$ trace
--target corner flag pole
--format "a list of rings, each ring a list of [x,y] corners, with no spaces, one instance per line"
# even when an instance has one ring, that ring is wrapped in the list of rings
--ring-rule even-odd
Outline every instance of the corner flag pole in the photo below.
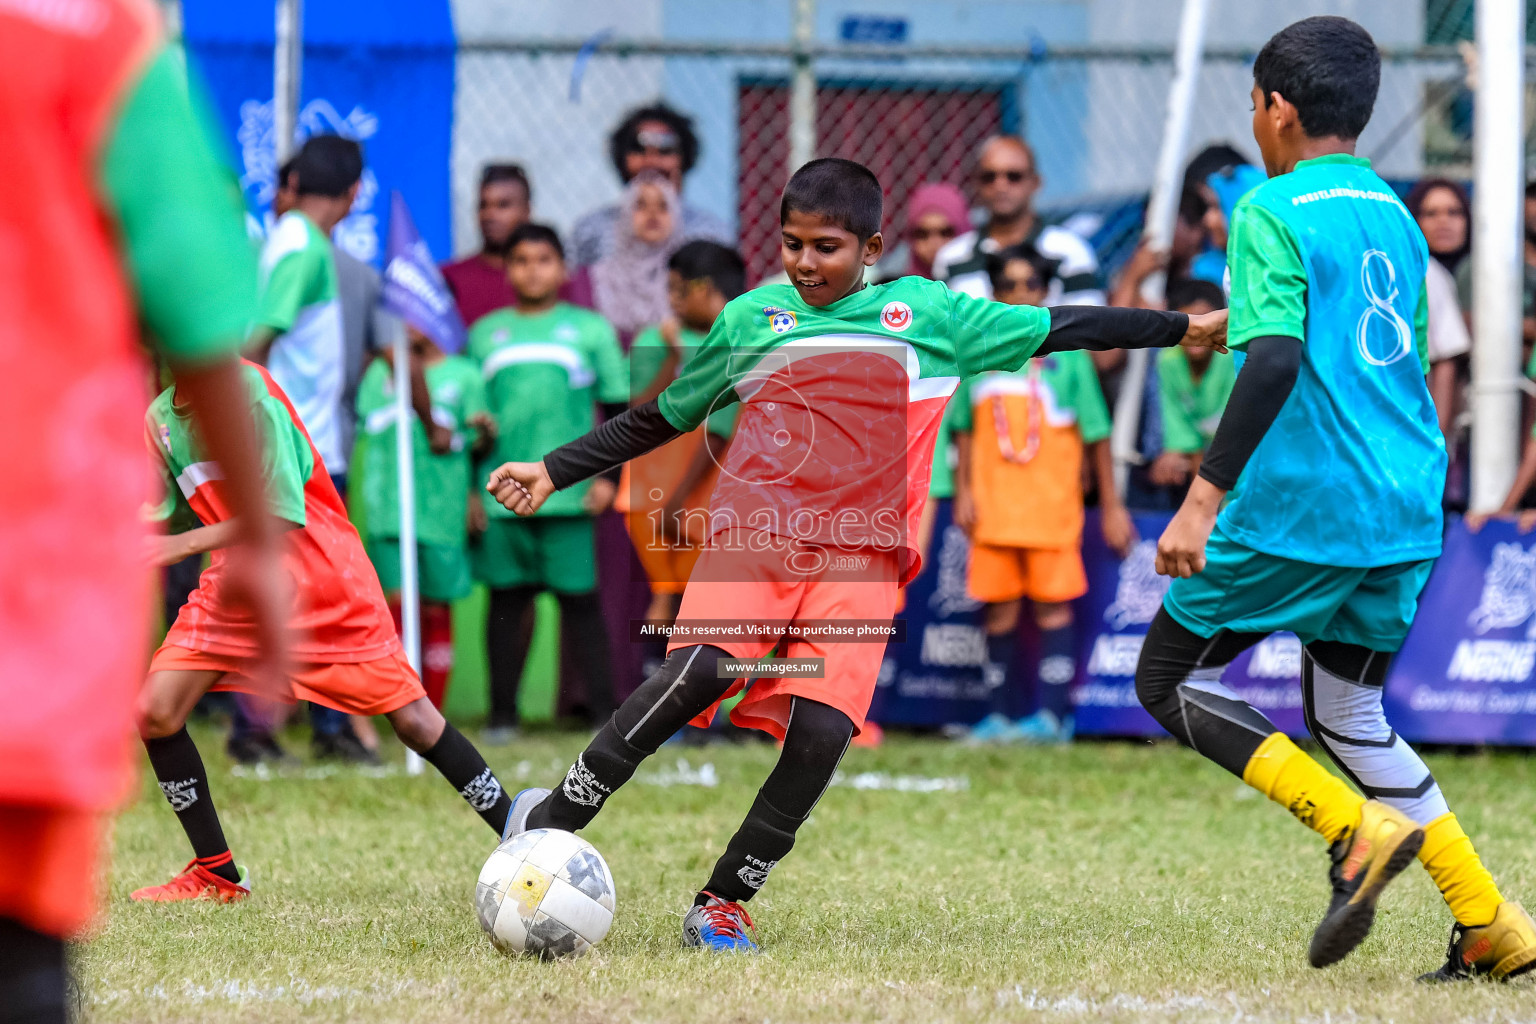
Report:
[[[1521,319],[1520,226],[1522,221],[1525,0],[1477,0],[1475,11],[1476,53],[1473,214],[1473,304],[1471,508],[1484,511],[1498,507],[1514,479],[1519,459]]]
[[[1144,238],[1155,250],[1167,251],[1171,244],[1179,197],[1181,169],[1187,148],[1194,98],[1202,60],[1209,0],[1184,0],[1176,50],[1174,76],[1170,90],[1163,137],[1147,214]],[[1149,354],[1144,349],[1127,351],[1127,363],[1114,413],[1111,440],[1117,488],[1124,494],[1131,465],[1136,459]],[[1160,275],[1156,290],[1161,292],[1167,281]]]
[[[393,360],[393,381],[395,405],[396,447],[400,515],[399,532],[400,567],[401,639],[409,662],[419,677],[422,670],[421,657],[413,445],[415,415],[411,402],[410,346],[406,330],[396,331]],[[424,771],[423,759],[414,751],[408,749],[406,759],[407,774],[416,775]]]

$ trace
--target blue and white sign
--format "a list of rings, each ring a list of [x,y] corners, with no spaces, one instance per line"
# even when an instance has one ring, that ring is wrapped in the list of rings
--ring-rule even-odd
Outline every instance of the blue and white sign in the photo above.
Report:
[[[1385,709],[1389,721],[1408,739],[1431,742],[1536,745],[1536,577],[1536,534],[1520,534],[1513,522],[1489,522],[1475,535],[1458,519],[1448,528],[1443,554],[1421,596],[1417,621],[1392,667],[1386,691]]]
[[[316,134],[339,134],[362,142],[367,167],[351,215],[335,230],[335,242],[357,257],[379,267],[383,260],[389,213],[382,199],[396,189],[410,198],[420,233],[434,252],[450,252],[449,182],[450,146],[454,112],[455,39],[447,0],[333,0],[325,4],[305,4],[303,61],[296,143]],[[232,152],[255,231],[269,226],[277,176],[273,128],[273,52],[276,19],[271,3],[229,3],[218,0],[183,0],[184,36],[191,63],[206,86]]]

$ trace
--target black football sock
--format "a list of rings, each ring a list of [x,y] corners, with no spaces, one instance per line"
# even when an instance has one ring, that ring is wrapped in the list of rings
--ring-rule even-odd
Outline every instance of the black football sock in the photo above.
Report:
[[[986,662],[983,666],[983,678],[989,690],[989,698],[992,711],[1013,717],[1014,703],[1012,681],[1014,677],[1013,663],[1017,656],[1018,639],[1016,630],[1000,634],[987,634],[985,639],[986,649]]]
[[[556,828],[574,832],[591,822],[610,795],[631,778],[640,763],[685,724],[721,698],[733,680],[717,678],[719,661],[730,657],[723,649],[707,645],[697,645],[673,651],[659,671],[647,679],[619,708],[574,763],[559,786],[529,814],[527,828]]]
[[[1071,685],[1077,673],[1076,629],[1074,623],[1040,632],[1041,654],[1038,671],[1038,697],[1041,708],[1050,711],[1060,722],[1072,714]]]
[[[65,945],[61,939],[35,931],[12,919],[0,917],[0,1024],[66,1024],[67,975]]]
[[[238,883],[239,877],[212,800],[203,760],[184,726],[178,732],[162,738],[143,740],[161,790],[176,814],[191,844],[198,864],[220,877]]]
[[[490,705],[489,724],[494,727],[515,726],[518,721],[517,701],[521,678],[530,648],[535,616],[534,603],[538,590],[532,586],[490,590],[488,603],[486,641],[490,680]]]
[[[582,594],[557,594],[561,615],[561,627],[567,640],[574,667],[581,677],[585,690],[584,703],[589,721],[596,723],[604,722],[615,710],[610,642],[598,594],[593,591]]]
[[[500,837],[503,832],[511,806],[510,799],[483,757],[471,742],[450,723],[445,723],[443,732],[436,744],[420,755],[443,775],[465,800]]]
[[[792,700],[790,718],[779,760],[758,794],[746,818],[715,866],[705,889],[711,895],[740,903],[751,899],[766,881],[769,873],[793,848],[796,833],[825,791],[853,736],[853,723],[841,710],[798,696]],[[694,903],[701,906],[708,898],[701,892]]]

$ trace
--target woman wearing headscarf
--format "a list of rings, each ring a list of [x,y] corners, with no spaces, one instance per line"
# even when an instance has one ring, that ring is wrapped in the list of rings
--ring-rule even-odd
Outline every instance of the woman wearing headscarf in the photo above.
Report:
[[[1425,284],[1428,320],[1429,387],[1450,457],[1446,495],[1447,506],[1461,507],[1466,501],[1466,454],[1461,431],[1454,426],[1461,403],[1459,380],[1471,346],[1466,309],[1459,296],[1458,273],[1465,263],[1470,270],[1470,206],[1466,193],[1459,184],[1447,178],[1433,177],[1420,180],[1409,192],[1405,203],[1426,238],[1430,255]]]
[[[626,352],[639,331],[671,318],[667,289],[668,258],[683,243],[681,211],[677,193],[667,178],[656,171],[643,171],[629,182],[622,196],[611,251],[591,266],[593,307],[613,325]]]
[[[908,198],[901,243],[876,269],[874,277],[877,283],[913,275],[932,279],[934,258],[942,246],[970,229],[969,208],[963,193],[955,186],[945,183],[929,182],[914,187]]]

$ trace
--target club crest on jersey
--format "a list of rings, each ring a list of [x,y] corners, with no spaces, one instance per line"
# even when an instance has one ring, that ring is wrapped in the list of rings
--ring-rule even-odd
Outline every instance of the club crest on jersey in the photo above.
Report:
[[[791,311],[772,306],[764,308],[764,312],[768,319],[771,330],[777,334],[785,333],[794,329],[797,325],[796,315]]]
[[[172,454],[172,445],[171,436],[168,424],[163,423],[159,425],[159,433],[161,442],[168,454]]]
[[[910,306],[902,301],[895,300],[885,304],[880,317],[881,323],[886,329],[896,332],[902,332],[909,328],[913,321],[913,314]]]

